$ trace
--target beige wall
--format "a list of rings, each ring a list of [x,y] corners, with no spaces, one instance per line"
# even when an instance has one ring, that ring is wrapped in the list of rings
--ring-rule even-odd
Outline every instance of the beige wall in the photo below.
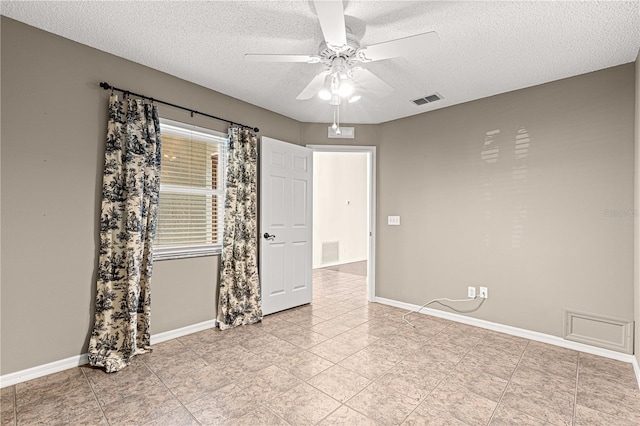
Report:
[[[402,225],[394,228],[378,221],[376,296],[420,305],[437,297],[465,298],[467,286],[488,286],[490,297],[481,309],[470,316],[557,336],[562,335],[564,307],[633,321],[633,177],[634,65],[629,64],[443,109],[381,125],[378,176],[378,218],[399,213]],[[529,137],[529,145],[516,150],[517,132]]]
[[[2,17],[1,30],[2,91],[1,224],[2,229],[1,348],[1,374],[6,374],[85,353],[92,322],[102,165],[106,130],[108,92],[97,85],[101,81],[226,118],[259,127],[262,135],[300,143],[301,126],[298,122],[159,72]],[[218,257],[156,262],[153,280],[152,334],[159,333],[215,318],[215,293]],[[200,117],[191,118],[188,113],[159,105],[160,114],[165,117],[226,132],[227,124]]]
[[[259,127],[262,135],[301,144],[373,145],[377,147],[377,296],[418,304],[435,297],[464,297],[467,285],[488,285],[491,297],[475,317],[554,335],[561,335],[563,307],[633,320],[633,268],[634,146],[634,64],[621,66],[379,125],[356,125],[356,140],[327,139],[327,124],[303,124],[162,73],[15,22],[3,17],[1,23],[2,60],[1,245],[1,375],[85,353],[92,320],[101,177],[108,93],[97,86],[102,81]],[[216,257],[156,262],[154,278],[152,332],[157,333],[215,318]],[[161,116],[223,131],[227,125],[160,106]],[[524,158],[515,156],[516,134],[522,127],[531,139]],[[486,142],[499,147],[497,162],[487,163]],[[391,213],[402,216],[401,227],[388,227],[383,219]],[[489,139],[486,133],[499,129],[500,133]]]
[[[638,216],[640,213],[640,50],[635,63],[635,189],[634,193],[635,197],[635,239],[634,262],[635,267],[634,282],[634,301],[635,323],[635,356],[640,365],[640,217]]]

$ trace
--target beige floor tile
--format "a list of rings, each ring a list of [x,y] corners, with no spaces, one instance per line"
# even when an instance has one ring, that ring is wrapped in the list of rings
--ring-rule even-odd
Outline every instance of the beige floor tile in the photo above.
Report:
[[[525,351],[525,356],[532,356],[547,359],[560,359],[564,361],[573,362],[578,362],[578,352],[574,350],[540,342],[530,341]]]
[[[255,353],[259,353],[262,348],[267,345],[271,343],[280,341],[280,339],[274,335],[266,332],[263,332],[259,334],[247,339],[243,339],[237,344],[246,350]],[[277,326],[273,329],[280,329],[283,327]],[[211,354],[215,357],[215,352]]]
[[[412,366],[416,368],[429,369],[448,370],[454,367],[463,356],[458,353],[453,352],[445,348],[440,348],[436,346],[427,345],[420,349],[406,354],[400,362],[402,364]]]
[[[427,411],[432,407],[449,414],[450,416],[470,425],[486,425],[491,417],[496,407],[497,403],[481,396],[461,386],[445,383],[441,383],[434,391],[429,394],[422,403]]]
[[[473,336],[476,337],[481,338],[487,335],[491,331],[462,323],[451,322],[448,326],[443,332],[453,335]]]
[[[210,329],[158,344],[152,352],[135,357],[127,368],[111,375],[89,367],[71,369],[0,390],[2,425],[41,424],[110,425],[118,424],[187,425],[202,424],[229,425],[371,425],[375,424],[436,425],[529,425],[559,424],[623,426],[640,424],[640,393],[632,366],[625,363],[450,321],[430,315],[412,314],[413,328],[402,320],[405,310],[368,301],[363,277],[329,270],[314,271],[314,303],[267,316],[259,323],[223,331]]]
[[[239,418],[232,419],[221,422],[220,424],[226,426],[255,426],[259,425],[278,426],[289,426],[289,423],[279,417],[271,410],[262,404],[252,411]]]
[[[82,371],[88,369],[84,367],[82,368],[74,368],[17,384],[15,387],[15,399],[17,406],[21,406],[35,400],[39,400],[57,394],[61,394],[67,391],[87,386],[87,379]],[[139,363],[142,367],[146,369],[142,363]]]
[[[85,376],[80,368],[75,368],[22,383],[17,384],[15,388],[15,420],[20,424],[51,423],[68,423],[86,417],[96,418],[98,424],[102,415],[97,401]]]
[[[418,406],[406,419],[402,424],[402,426],[469,426],[469,425],[450,415],[447,411],[436,405],[423,403]]]
[[[519,411],[534,417],[554,424],[565,425],[570,425],[572,421],[574,400],[556,395],[552,395],[544,391],[518,385],[513,382],[509,384],[501,402],[506,408]]]
[[[354,328],[366,322],[367,322],[367,318],[362,318],[361,314],[357,313],[354,316],[350,311],[346,313],[335,317],[335,320],[341,324],[350,328]],[[351,303],[351,309],[355,309],[362,306],[361,304],[357,303]],[[348,307],[348,305],[344,305],[342,306]]]
[[[622,417],[618,417],[597,411],[587,407],[581,406],[579,403],[576,408],[575,426],[637,426],[638,423]]]
[[[323,335],[329,338],[332,338],[351,329],[351,327],[343,324],[339,321],[333,320],[328,320],[310,327],[310,329],[315,332]]]
[[[349,400],[346,405],[382,425],[400,424],[418,405],[418,401],[415,399],[389,389],[381,385],[374,383]]]
[[[163,384],[143,388],[139,393],[131,394],[125,398],[115,398],[109,403],[102,407],[105,415],[110,424],[142,424],[171,411],[179,407],[180,403],[177,399]]]
[[[480,342],[479,345],[493,348],[498,350],[501,352],[517,357],[521,356],[529,344],[529,340],[520,337],[512,336],[502,333],[487,330]]]
[[[166,378],[162,381],[180,401],[184,404],[191,402],[230,384],[247,383],[250,379],[250,373],[246,371],[236,372],[231,371],[226,367],[207,366],[205,368],[185,374]]]
[[[97,408],[92,408],[91,410],[85,411],[78,415],[74,417],[59,417],[53,424],[59,424],[79,426],[108,426],[109,424],[106,419],[104,415],[102,410]],[[25,422],[20,424],[26,424]]]
[[[508,380],[512,375],[516,368],[519,358],[493,350],[484,352],[477,351],[478,346],[476,346],[465,355],[458,364],[456,368],[461,371],[475,372],[480,371]]]
[[[200,356],[190,351],[184,353],[179,356],[159,356],[156,358],[145,358],[144,362],[154,374],[163,381],[185,376],[198,371],[208,366],[207,362]]]
[[[262,365],[276,365],[286,359],[291,355],[300,351],[301,348],[293,344],[280,339],[277,341],[271,342],[263,346],[262,348],[254,350],[253,353],[262,359]],[[259,366],[260,362],[256,365]]]
[[[334,366],[313,377],[307,382],[311,385],[327,394],[337,400],[343,403],[369,385],[371,381],[357,374],[338,365]]]
[[[528,415],[519,411],[507,408],[502,405],[500,405],[496,410],[490,424],[492,426],[544,426],[548,425],[551,426],[552,424],[540,419]]]
[[[630,363],[619,361],[585,353],[579,353],[579,363],[581,371],[592,371],[610,375],[614,377],[616,376],[627,377],[634,370]]]
[[[319,390],[305,383],[303,383],[286,392],[278,398],[270,401],[267,405],[272,411],[292,425],[313,425],[317,423],[340,406],[339,402],[325,394]]]
[[[579,376],[577,399],[577,404],[617,417],[640,424],[640,391],[633,389],[622,383],[612,380],[606,380],[600,377],[589,377]]]
[[[292,326],[280,331],[280,330],[273,333],[281,339],[304,349],[307,349],[328,340],[328,337],[310,330],[310,329],[298,326]]]
[[[253,400],[259,403],[265,403],[278,397],[290,389],[302,383],[300,379],[275,366],[270,366],[254,374],[244,387],[247,392],[252,396]]]
[[[371,334],[363,333],[355,329],[351,329],[333,338],[334,341],[339,343],[354,344],[364,347],[380,340],[380,338]]]
[[[339,362],[340,365],[365,377],[370,380],[374,380],[381,376],[391,369],[397,363],[398,358],[391,353],[377,348],[373,348],[371,345]]]
[[[302,351],[292,355],[278,363],[277,366],[304,381],[306,381],[334,365],[334,363],[308,351]]]
[[[552,375],[572,380],[576,380],[577,370],[577,361],[568,361],[561,358],[533,356],[529,355],[525,351],[525,353],[520,361],[519,365],[530,368],[539,370]]]
[[[165,426],[169,425],[174,426],[195,426],[200,425],[191,414],[182,406],[174,410],[160,416],[145,424],[151,426]]]
[[[302,327],[310,329],[314,326],[321,323],[326,321],[328,319],[321,318],[317,316],[313,315],[312,316],[302,319],[300,319],[296,320],[295,324]]]
[[[49,394],[41,399],[31,401],[25,405],[18,405],[16,408],[16,419],[19,424],[92,424],[106,424],[103,414],[95,400],[95,398],[88,388],[87,388],[61,393]]]
[[[0,389],[0,425],[13,425],[16,423],[15,412],[15,386],[8,386]]]
[[[570,399],[575,397],[576,387],[576,382],[575,377],[569,378],[552,374],[520,364],[516,369],[511,378],[511,382],[524,387],[528,387],[544,391],[549,394],[558,395],[563,394]]]
[[[376,426],[377,423],[358,412],[348,407],[343,405],[321,421],[318,425],[321,426]]]
[[[425,370],[417,369],[399,364],[390,369],[388,372],[376,380],[377,384],[412,398],[419,402],[423,400],[440,382],[445,377],[446,373],[435,370]]]
[[[492,401],[498,402],[507,386],[508,380],[479,371],[475,372],[452,370],[443,381],[443,383],[461,386],[469,390],[474,393],[479,395]]]
[[[131,399],[131,396],[143,395],[148,389],[167,389],[162,382],[147,366],[140,362],[129,366],[115,373],[105,373],[101,370],[91,370],[89,381],[101,407]]]
[[[410,325],[401,318],[407,312],[393,313],[389,319],[393,319],[404,329],[408,329],[426,336],[432,337],[436,335],[446,328],[446,325],[441,322],[435,320],[430,316],[419,314],[411,314],[404,317],[412,324]]]
[[[431,338],[410,330],[410,329],[399,332],[395,334],[378,340],[378,343],[396,351],[405,353],[417,350],[428,344]]]
[[[214,392],[207,394],[201,398],[191,402],[185,405],[186,409],[195,417],[198,422],[204,425],[218,425],[224,422],[239,418],[251,412],[257,405],[250,393],[234,384],[231,384]]]
[[[449,328],[446,328],[431,339],[429,343],[440,347],[444,347],[458,352],[462,348],[468,350],[474,347],[481,340],[482,336],[477,334],[471,333],[461,330],[460,331],[454,330],[450,331]]]
[[[370,317],[367,321],[357,326],[352,329],[353,332],[358,333],[362,335],[369,335],[377,337],[382,338],[394,335],[398,333],[399,325],[397,324],[391,324],[388,322],[374,317]]]
[[[580,377],[590,377],[597,378],[622,384],[632,389],[638,389],[638,384],[631,364],[619,361],[588,354],[579,353],[579,373]]]
[[[367,346],[365,342],[351,341],[347,339],[341,339],[333,338],[308,349],[308,351],[328,360],[334,363],[337,363],[356,353]]]

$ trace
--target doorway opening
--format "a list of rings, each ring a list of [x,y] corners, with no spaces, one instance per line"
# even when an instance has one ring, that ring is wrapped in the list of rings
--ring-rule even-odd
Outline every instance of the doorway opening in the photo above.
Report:
[[[313,152],[314,171],[313,188],[314,205],[313,228],[313,270],[324,268],[346,273],[366,276],[367,301],[373,302],[375,295],[375,152],[375,147],[363,146],[307,145]]]

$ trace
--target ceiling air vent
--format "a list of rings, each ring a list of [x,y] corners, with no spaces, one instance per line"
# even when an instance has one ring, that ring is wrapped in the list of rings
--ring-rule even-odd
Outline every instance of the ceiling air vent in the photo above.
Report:
[[[442,99],[443,98],[440,94],[436,93],[431,95],[430,95],[412,100],[411,102],[412,102],[417,106],[425,105],[425,104],[437,101]]]

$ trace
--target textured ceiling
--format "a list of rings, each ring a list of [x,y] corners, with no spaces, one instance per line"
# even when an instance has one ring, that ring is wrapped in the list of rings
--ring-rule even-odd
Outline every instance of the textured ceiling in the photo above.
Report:
[[[366,22],[366,31],[360,42],[364,46],[435,30],[441,39],[440,50],[427,56],[403,57],[370,63],[365,66],[395,89],[391,95],[381,98],[365,92],[360,102],[341,106],[341,121],[351,123],[378,123],[634,61],[640,47],[640,1],[533,1],[454,2],[444,1],[344,1],[344,12]],[[148,2],[136,1],[114,2],[92,1],[77,2],[1,1],[1,14],[36,27],[170,74],[303,122],[330,122],[333,114],[326,102],[318,99],[299,101],[295,97],[324,66],[320,64],[290,63],[254,63],[243,60],[244,53],[317,54],[322,35],[311,1],[260,1]],[[409,101],[436,92],[445,98],[437,102],[418,107]]]

